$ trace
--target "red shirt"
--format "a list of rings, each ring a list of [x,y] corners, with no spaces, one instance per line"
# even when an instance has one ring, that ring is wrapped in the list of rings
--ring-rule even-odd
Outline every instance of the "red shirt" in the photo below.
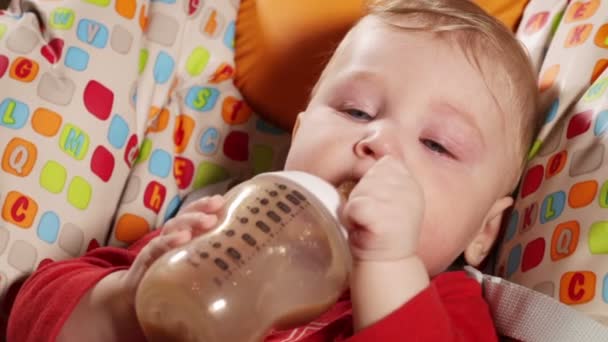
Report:
[[[358,342],[383,341],[496,341],[497,337],[489,309],[483,298],[480,284],[462,271],[443,273],[432,279],[430,286],[391,314],[365,329],[353,334],[351,302],[346,294],[330,310],[308,325],[285,331],[276,331],[269,334],[265,342],[312,342],[339,341]],[[110,247],[96,248],[80,258],[44,264],[26,281],[16,298],[9,320],[8,341],[28,342],[39,341],[54,341],[66,320],[82,296],[103,277],[112,272],[129,267],[138,253],[159,231],[154,231],[127,249]]]

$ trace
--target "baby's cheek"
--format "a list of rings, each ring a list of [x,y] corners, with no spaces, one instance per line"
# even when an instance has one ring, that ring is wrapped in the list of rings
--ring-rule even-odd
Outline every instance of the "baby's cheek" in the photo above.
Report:
[[[419,242],[417,254],[422,260],[431,276],[440,273],[449,267],[459,256],[463,251],[466,246],[462,238],[462,234],[456,234],[457,227],[449,222],[454,220],[446,220],[449,216],[443,216],[444,220],[434,220],[433,224],[423,224]]]

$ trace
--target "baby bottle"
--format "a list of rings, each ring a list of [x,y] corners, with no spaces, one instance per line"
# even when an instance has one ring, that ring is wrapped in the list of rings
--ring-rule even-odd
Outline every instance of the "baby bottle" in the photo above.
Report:
[[[165,254],[154,263],[144,276],[136,294],[136,314],[148,341],[173,341],[236,342],[261,341],[270,329],[285,329],[307,323],[331,307],[347,287],[351,261],[345,232],[338,222],[337,211],[343,199],[334,187],[320,178],[302,172],[285,171],[261,174],[231,189],[225,196],[227,203],[215,228],[188,243]]]

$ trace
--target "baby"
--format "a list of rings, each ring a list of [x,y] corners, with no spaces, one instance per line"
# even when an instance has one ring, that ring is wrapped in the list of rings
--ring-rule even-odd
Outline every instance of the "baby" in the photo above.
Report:
[[[313,324],[304,329],[270,332],[265,341],[381,341],[430,340],[489,341],[497,339],[492,320],[478,283],[461,271],[445,272],[462,255],[469,265],[479,266],[489,252],[497,236],[504,211],[512,205],[511,192],[515,189],[529,145],[542,120],[538,114],[535,76],[523,49],[507,29],[467,0],[389,0],[370,3],[369,12],[344,38],[321,76],[306,110],[299,115],[285,169],[314,173],[336,186],[348,181],[357,182],[340,216],[349,230],[349,243],[353,258],[350,292]],[[185,243],[216,225],[224,200],[221,195],[195,200],[161,228],[127,249],[99,248],[78,259],[47,264],[36,271],[19,293],[9,323],[9,339],[15,341],[53,340],[64,341],[135,341],[144,339],[134,312],[134,298],[139,281],[150,264],[167,250]]]

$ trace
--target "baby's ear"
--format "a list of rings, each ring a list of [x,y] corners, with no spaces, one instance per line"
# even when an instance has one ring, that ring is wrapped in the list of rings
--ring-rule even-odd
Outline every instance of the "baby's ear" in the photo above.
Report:
[[[476,236],[474,236],[470,244],[466,248],[464,252],[465,259],[468,264],[474,267],[478,267],[490,251],[499,233],[503,215],[506,210],[511,207],[514,201],[512,197],[507,196],[499,199],[495,202],[488,212],[479,231]]]

